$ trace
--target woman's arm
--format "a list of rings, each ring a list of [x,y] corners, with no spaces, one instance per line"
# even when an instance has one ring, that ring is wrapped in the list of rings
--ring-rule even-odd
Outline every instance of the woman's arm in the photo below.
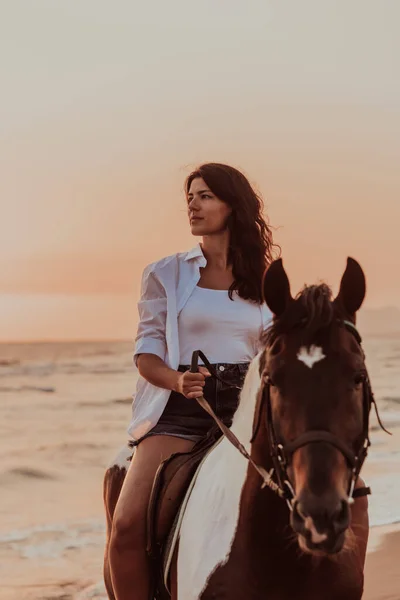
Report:
[[[182,373],[168,367],[164,361],[166,353],[166,337],[165,333],[166,327],[167,305],[166,292],[150,266],[145,269],[142,277],[141,296],[138,304],[139,316],[139,322],[134,355],[134,360],[141,376],[155,386],[178,392],[189,398],[201,396],[205,382],[205,377],[210,375],[206,368],[200,367],[198,373]]]
[[[186,398],[194,398],[202,395],[206,377],[210,375],[208,371],[203,367],[199,367],[199,372],[195,373],[186,372],[182,373],[169,368],[161,358],[154,354],[143,353],[137,356],[136,362],[140,375],[152,384],[156,386],[183,394]]]
[[[152,264],[144,269],[142,278],[140,299],[138,303],[139,321],[135,342],[134,361],[137,367],[138,356],[144,354],[157,355],[163,362],[167,353],[166,336],[167,302],[166,291],[152,270]]]
[[[138,356],[137,355],[136,362],[140,375],[152,384],[159,387],[170,390],[177,391],[177,388],[179,377],[182,373],[169,368],[161,358],[154,354],[145,353]]]

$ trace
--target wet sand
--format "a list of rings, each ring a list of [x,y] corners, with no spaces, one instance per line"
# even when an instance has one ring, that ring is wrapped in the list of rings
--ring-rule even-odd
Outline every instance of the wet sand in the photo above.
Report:
[[[365,590],[363,600],[400,600],[400,527],[395,527],[396,530],[383,535],[377,550],[373,552],[369,552],[367,556],[365,582]],[[372,533],[372,542],[379,532],[378,530]],[[382,529],[388,531],[388,527]]]

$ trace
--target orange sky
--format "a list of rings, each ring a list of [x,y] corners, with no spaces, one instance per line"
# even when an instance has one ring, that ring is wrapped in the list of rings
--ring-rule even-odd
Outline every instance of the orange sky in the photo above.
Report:
[[[146,263],[196,243],[188,233],[182,189],[185,174],[200,161],[224,161],[244,170],[262,193],[289,273],[296,291],[303,283],[323,278],[336,287],[348,254],[360,260],[368,277],[368,306],[400,305],[400,246],[398,228],[400,220],[400,39],[398,35],[400,3],[384,0],[311,1],[251,0],[203,0],[202,4],[172,0],[167,3],[117,2],[94,0],[26,3],[16,0],[5,8],[0,26],[2,76],[0,158],[2,164],[0,183],[0,339],[132,338],[135,332],[137,295],[141,270]]]

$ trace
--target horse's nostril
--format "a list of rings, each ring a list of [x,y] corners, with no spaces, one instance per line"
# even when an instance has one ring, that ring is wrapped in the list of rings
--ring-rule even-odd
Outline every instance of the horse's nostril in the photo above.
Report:
[[[305,519],[307,515],[304,512],[304,510],[302,504],[298,501],[296,501],[295,504],[295,508],[297,513],[299,517],[303,520]]]
[[[295,500],[291,517],[292,521],[292,525],[296,532],[304,529],[304,520],[305,520],[304,516],[301,511],[301,506],[299,502]]]
[[[342,530],[348,527],[350,514],[349,506],[348,501],[342,500],[338,509],[336,513],[334,521],[336,529]]]
[[[304,502],[300,500],[294,503],[291,519],[292,526],[295,532],[307,536],[316,545],[321,544],[326,541],[327,537],[333,534],[335,536],[340,534],[349,527],[350,515],[348,503],[344,500],[338,502],[322,503],[313,498],[313,502]]]

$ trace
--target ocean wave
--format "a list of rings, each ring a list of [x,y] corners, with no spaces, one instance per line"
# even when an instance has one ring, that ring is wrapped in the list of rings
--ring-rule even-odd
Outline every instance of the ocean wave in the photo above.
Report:
[[[371,526],[376,526],[394,524],[400,522],[400,511],[398,501],[399,484],[396,477],[397,469],[396,466],[391,473],[384,473],[368,477],[367,483],[371,488],[372,493],[368,500],[369,506],[369,517]]]
[[[105,586],[103,580],[96,583],[91,585],[90,585],[82,590],[76,597],[76,600],[87,600],[91,599],[100,600],[108,600],[108,597]]]
[[[384,396],[381,401],[389,404],[393,404],[397,405],[400,404],[400,397],[398,396]]]
[[[373,443],[372,449],[368,455],[368,462],[380,462],[385,463],[400,462],[400,450],[391,451],[383,450],[376,450],[373,448],[377,445]]]
[[[40,364],[18,363],[0,366],[0,378],[15,377],[45,377],[57,374],[73,375],[86,374],[100,375],[104,374],[111,375],[116,374],[133,373],[137,369],[129,362],[123,362],[118,364],[106,363],[97,364],[94,362],[88,364],[76,362],[59,363],[52,362]]]
[[[397,518],[395,517],[386,517],[374,519],[370,519],[370,527],[378,527],[390,525],[396,525],[400,523],[400,514]]]
[[[118,398],[111,401],[114,404],[132,404],[132,396],[128,396],[130,397],[120,398]]]
[[[81,442],[64,442],[52,444],[42,444],[36,447],[36,452],[47,453],[51,453],[54,457],[62,455],[66,455],[71,457],[76,456],[82,457],[87,456],[87,451],[98,451],[104,449],[104,443],[88,442]]]
[[[126,369],[122,368],[119,368],[104,366],[93,369],[87,372],[89,372],[96,375],[103,374],[121,374],[126,373]]]
[[[11,531],[0,536],[0,544],[7,544],[11,551],[16,552],[20,556],[27,559],[38,558],[56,559],[64,555],[66,551],[83,548],[87,546],[102,546],[105,532],[105,527],[103,523],[97,519],[89,519],[81,522],[65,523],[57,523],[16,530]],[[53,534],[53,539],[49,539],[49,534]]]
[[[52,387],[32,386],[28,385],[25,385],[21,386],[0,386],[0,392],[17,392],[34,391],[46,393],[54,393],[56,390],[56,388]]]
[[[387,428],[389,428],[388,430],[391,434],[391,428],[400,427],[400,420],[394,420],[388,421],[385,417],[383,420],[383,424],[387,430]],[[370,427],[370,431],[373,432],[377,432],[382,431],[382,429],[380,425],[371,425]]]
[[[26,479],[31,480],[33,479],[38,480],[54,480],[58,478],[55,475],[49,472],[27,466],[23,466],[19,467],[15,467],[7,470],[0,474],[0,481],[3,485],[17,481]]]
[[[119,353],[110,349],[103,349],[105,350],[100,350],[86,353],[82,353],[82,356],[85,357],[107,356],[113,356]]]

